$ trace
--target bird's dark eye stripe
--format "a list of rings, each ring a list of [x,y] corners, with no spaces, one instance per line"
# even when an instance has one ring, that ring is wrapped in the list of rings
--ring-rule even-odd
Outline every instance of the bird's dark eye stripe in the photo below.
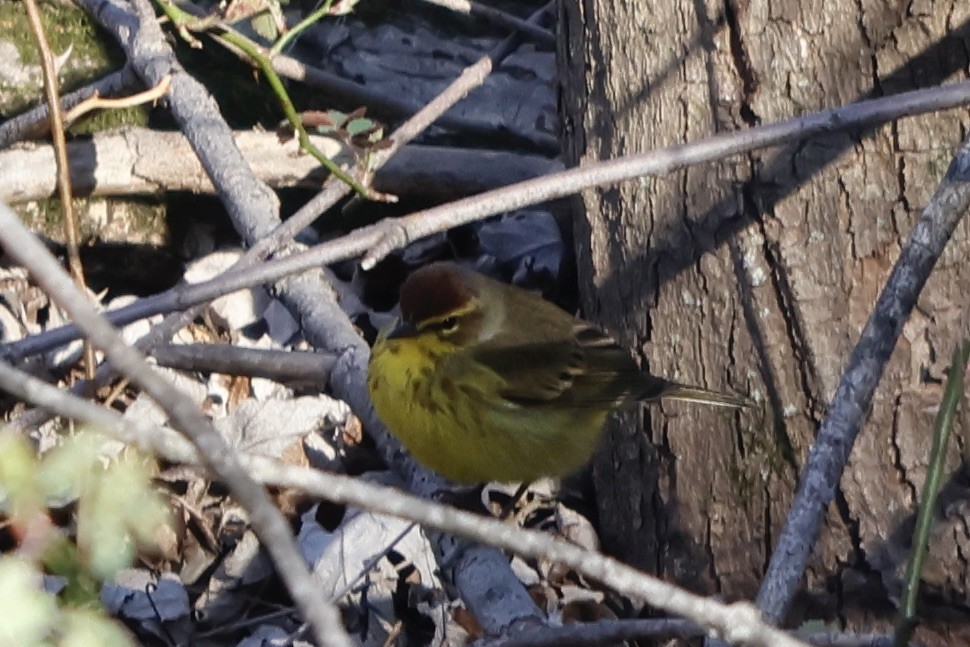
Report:
[[[458,317],[452,316],[439,321],[428,323],[421,327],[425,330],[432,330],[449,331],[457,328],[458,322]]]

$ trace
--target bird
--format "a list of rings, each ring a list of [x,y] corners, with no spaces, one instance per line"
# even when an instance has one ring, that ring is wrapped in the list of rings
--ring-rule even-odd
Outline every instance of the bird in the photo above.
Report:
[[[378,417],[417,461],[455,483],[528,482],[544,477],[562,477],[579,469],[595,452],[609,413],[624,406],[672,399],[741,408],[753,406],[749,398],[680,384],[643,372],[628,351],[593,324],[572,315],[533,292],[496,280],[452,262],[439,260],[412,272],[399,289],[400,316],[379,333],[368,364],[368,392]]]

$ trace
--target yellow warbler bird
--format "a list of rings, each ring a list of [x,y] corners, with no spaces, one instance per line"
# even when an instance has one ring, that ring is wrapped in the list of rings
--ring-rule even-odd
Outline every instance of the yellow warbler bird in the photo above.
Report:
[[[368,388],[378,416],[419,462],[455,482],[530,481],[543,476],[563,477],[589,460],[596,447],[609,412],[624,405],[668,398],[735,407],[751,406],[749,399],[674,383],[642,372],[628,352],[588,322],[579,320],[532,292],[510,286],[449,262],[438,262],[413,272],[402,285],[400,295],[401,318],[378,335],[369,363]]]

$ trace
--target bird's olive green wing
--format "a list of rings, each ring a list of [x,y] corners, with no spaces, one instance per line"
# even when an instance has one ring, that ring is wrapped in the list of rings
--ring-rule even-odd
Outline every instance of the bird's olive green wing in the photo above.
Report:
[[[585,322],[576,321],[564,339],[517,343],[512,339],[499,337],[470,351],[474,360],[499,376],[504,384],[500,394],[509,401],[523,404],[594,408],[613,407],[625,401],[654,399],[660,396],[669,382],[642,373],[627,351],[616,344],[613,340]]]
[[[585,372],[585,361],[579,346],[570,340],[560,340],[508,345],[500,344],[484,344],[470,352],[474,361],[487,368],[501,378],[500,395],[510,401],[521,404],[550,402],[558,399],[573,386],[575,379]]]

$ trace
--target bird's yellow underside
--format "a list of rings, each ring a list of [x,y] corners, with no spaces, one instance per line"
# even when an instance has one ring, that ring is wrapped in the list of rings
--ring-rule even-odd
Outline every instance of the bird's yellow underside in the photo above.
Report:
[[[492,480],[515,482],[530,481],[543,476],[564,476],[583,465],[595,449],[600,436],[584,430],[602,429],[608,411],[602,408],[570,409],[522,406],[496,396],[501,389],[501,377],[485,368],[468,361],[460,351],[443,358],[432,343],[421,348],[411,343],[388,340],[375,346],[369,373],[369,388],[377,414],[419,462],[455,482],[470,484]],[[585,433],[563,433],[572,427]]]

